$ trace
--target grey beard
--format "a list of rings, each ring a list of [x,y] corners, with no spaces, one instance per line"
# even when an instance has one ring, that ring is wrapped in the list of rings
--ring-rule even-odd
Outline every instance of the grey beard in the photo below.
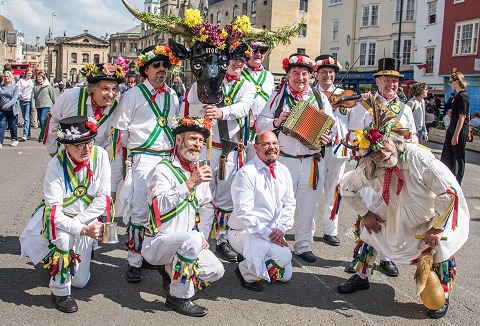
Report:
[[[179,150],[180,153],[187,161],[192,162],[196,162],[200,156],[201,154],[201,152],[196,152],[196,154],[192,154],[189,150],[189,148],[183,147]]]

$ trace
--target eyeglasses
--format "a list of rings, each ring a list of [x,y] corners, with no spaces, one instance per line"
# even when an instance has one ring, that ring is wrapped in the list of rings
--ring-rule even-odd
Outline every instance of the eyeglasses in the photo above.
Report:
[[[83,143],[77,144],[71,144],[74,145],[79,151],[83,151],[87,146],[90,148],[92,148],[94,143],[93,144],[93,139],[92,139],[88,141]]]
[[[167,69],[171,67],[171,63],[167,61],[154,61],[152,64],[153,68],[160,68],[158,67],[162,66]]]
[[[267,49],[263,49],[257,48],[257,49],[252,52],[255,53],[259,53],[263,55],[267,53],[268,51]]]
[[[258,145],[264,148],[269,148],[270,146],[274,147],[278,147],[279,146],[279,142],[264,142],[260,143],[255,143]]]

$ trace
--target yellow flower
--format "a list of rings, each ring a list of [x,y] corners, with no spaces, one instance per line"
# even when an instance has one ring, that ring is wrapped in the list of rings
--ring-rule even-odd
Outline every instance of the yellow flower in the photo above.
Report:
[[[356,129],[355,132],[355,137],[353,140],[353,145],[361,150],[365,150],[369,148],[370,146],[370,141],[364,137],[363,131],[361,130]]]
[[[165,47],[163,46],[156,46],[154,52],[156,54],[165,54],[166,52]]]
[[[196,9],[187,9],[185,13],[184,23],[189,27],[194,27],[202,23],[202,19],[200,13],[200,11]]]
[[[223,28],[221,32],[219,35],[219,36],[223,38],[223,37],[227,37],[228,35],[228,34]]]
[[[251,23],[249,17],[245,15],[243,15],[238,17],[237,18],[235,24],[237,24],[241,30],[245,33],[249,33],[251,30]]]

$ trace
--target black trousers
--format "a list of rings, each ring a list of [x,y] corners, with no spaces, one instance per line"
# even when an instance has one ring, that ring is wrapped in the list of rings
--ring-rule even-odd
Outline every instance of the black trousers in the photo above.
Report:
[[[463,126],[458,138],[458,145],[452,145],[451,142],[455,129],[448,128],[446,132],[446,135],[440,160],[450,169],[455,176],[460,186],[464,175],[465,167],[465,155],[466,139],[468,132],[468,126]]]

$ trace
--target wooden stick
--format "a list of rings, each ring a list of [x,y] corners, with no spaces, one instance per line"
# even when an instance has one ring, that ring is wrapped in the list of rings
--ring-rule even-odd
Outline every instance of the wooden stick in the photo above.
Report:
[[[212,133],[213,131],[213,126],[210,130],[210,135],[207,140],[207,146],[206,159],[210,161],[211,163],[212,155],[213,137]]]
[[[415,238],[418,239],[423,239],[426,237],[423,235],[416,235]],[[447,241],[448,239],[448,237],[441,237],[441,241]]]

